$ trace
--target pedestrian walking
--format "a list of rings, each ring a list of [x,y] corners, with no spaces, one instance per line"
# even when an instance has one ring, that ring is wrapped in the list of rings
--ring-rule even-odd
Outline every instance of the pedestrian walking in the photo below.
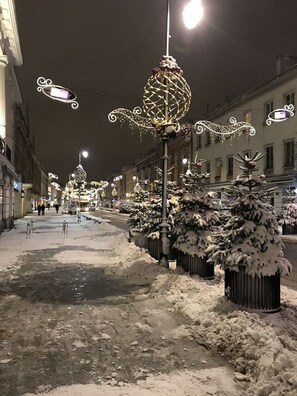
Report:
[[[56,210],[56,213],[60,212],[59,211],[59,206],[60,205],[56,204],[54,206]]]
[[[41,209],[42,209],[40,204],[39,203],[37,207],[38,213],[39,217],[41,213]]]
[[[43,216],[45,213],[45,205],[43,204],[41,206],[41,210]]]

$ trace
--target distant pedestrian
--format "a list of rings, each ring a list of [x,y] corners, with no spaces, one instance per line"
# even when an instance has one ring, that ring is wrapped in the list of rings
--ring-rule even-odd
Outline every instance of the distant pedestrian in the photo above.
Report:
[[[37,208],[38,212],[39,217],[40,216],[42,208],[40,204],[39,203]]]
[[[56,204],[54,206],[56,210],[56,213],[60,212],[59,211],[59,206],[60,205]]]
[[[47,204],[47,208],[49,211],[50,207],[50,203]]]
[[[42,215],[46,214],[45,213],[45,206],[43,203],[41,206]]]

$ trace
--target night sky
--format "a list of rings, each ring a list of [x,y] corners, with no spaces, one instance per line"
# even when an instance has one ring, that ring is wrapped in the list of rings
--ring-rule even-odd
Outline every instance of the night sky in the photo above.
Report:
[[[131,164],[138,156],[156,144],[152,135],[143,136],[141,141],[137,132],[131,132],[126,124],[122,129],[119,123],[111,124],[107,117],[109,112],[118,107],[131,108],[142,104],[143,88],[165,51],[166,0],[15,0],[19,34],[24,63],[16,69],[23,100],[23,109],[35,139],[36,155],[49,172],[57,174],[62,183],[68,180],[68,174],[74,170],[78,163],[78,151],[80,146],[88,147],[90,157],[82,162],[88,174],[88,180],[103,180],[112,173],[120,174],[122,166]],[[191,32],[184,27],[181,12],[188,0],[171,0],[171,28],[170,55],[174,56],[184,72],[184,76],[192,89],[192,102],[188,117],[199,120],[206,111],[207,105],[212,109],[217,105],[226,103],[227,96],[230,100],[276,75],[276,57],[281,54],[297,55],[297,0],[204,0],[204,20]],[[64,86],[76,92],[79,105],[79,110],[72,110],[70,105],[55,101],[37,92],[37,78],[41,76],[52,79],[55,84]]]

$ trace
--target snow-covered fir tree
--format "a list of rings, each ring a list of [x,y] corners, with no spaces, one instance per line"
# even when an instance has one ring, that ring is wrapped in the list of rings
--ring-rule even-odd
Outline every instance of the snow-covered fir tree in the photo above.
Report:
[[[219,212],[215,210],[215,204],[214,200],[217,195],[213,192],[204,192],[205,187],[205,183],[209,178],[209,173],[200,173],[201,165],[205,160],[196,160],[191,166],[185,174],[180,176],[183,178],[184,188],[180,195],[179,206],[175,214],[175,226],[173,231],[175,240],[174,247],[184,253],[202,258],[206,256],[205,250],[209,245],[213,243],[213,233],[220,224]]]
[[[238,176],[236,180],[232,181],[230,191],[236,199],[231,208],[231,215],[228,221],[224,226],[217,239],[217,243],[211,246],[206,250],[209,255],[209,262],[220,266],[224,269],[238,271],[240,266],[245,267],[245,272],[250,275],[255,276],[275,275],[279,270],[281,275],[288,274],[291,269],[291,265],[287,259],[283,257],[283,245],[278,228],[277,220],[273,210],[267,202],[267,197],[274,188],[266,189],[265,175],[255,175],[258,170],[257,163],[263,156],[261,153],[257,152],[252,156],[238,154],[238,158],[234,157],[241,164],[240,168],[243,172]]]
[[[130,206],[129,218],[127,222],[129,226],[130,230],[130,234],[133,238],[138,235],[142,235],[146,232],[144,231],[147,218],[148,204],[148,200],[149,192],[142,189],[138,181],[137,184],[139,187],[134,189],[134,197],[133,201]]]
[[[156,169],[159,179],[153,182],[152,190],[152,194],[151,198],[147,201],[147,210],[146,223],[144,226],[144,231],[146,235],[150,238],[159,238],[159,228],[162,218],[162,170],[157,167]],[[169,224],[169,233],[171,233],[174,225],[174,211],[177,204],[174,198],[177,190],[176,182],[168,180],[167,185],[167,220]],[[172,168],[168,172],[168,176],[170,176]]]
[[[294,226],[297,225],[297,196],[295,190],[286,190],[285,195],[283,199],[283,203],[282,210],[280,214],[279,223],[281,225],[290,225]]]

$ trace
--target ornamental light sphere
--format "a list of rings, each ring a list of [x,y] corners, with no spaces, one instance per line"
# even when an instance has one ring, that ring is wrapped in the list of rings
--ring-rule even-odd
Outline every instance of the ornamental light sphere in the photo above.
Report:
[[[79,164],[76,168],[74,172],[74,178],[77,183],[82,183],[86,180],[87,176],[87,174],[83,168],[82,165]]]
[[[182,76],[182,72],[175,59],[171,56],[164,55],[159,63],[159,66],[153,70],[153,74],[149,79],[144,89],[143,102],[143,109],[144,111],[151,121],[152,125],[157,129],[157,132],[161,130],[162,126],[173,125],[178,131],[179,127],[178,120],[182,118],[189,110],[191,98],[191,91],[189,86],[185,79]]]

